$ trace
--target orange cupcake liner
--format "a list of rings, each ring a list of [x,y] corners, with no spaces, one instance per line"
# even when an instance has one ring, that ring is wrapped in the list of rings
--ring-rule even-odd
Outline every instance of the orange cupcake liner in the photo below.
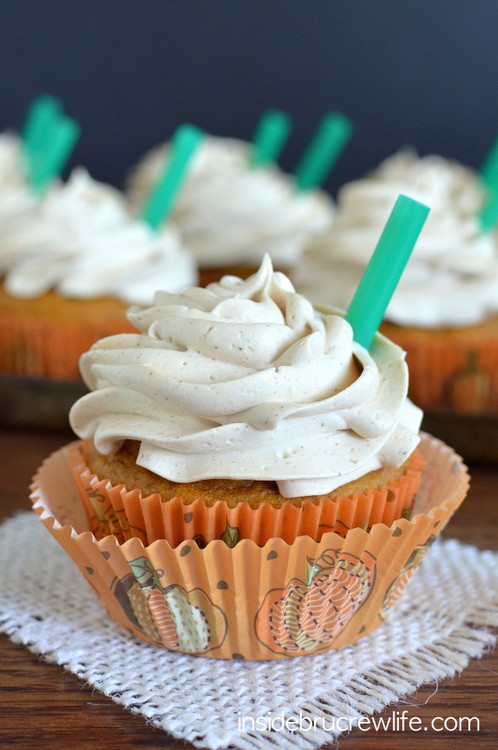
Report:
[[[307,535],[318,542],[324,533],[332,531],[344,536],[349,529],[356,527],[369,528],[376,523],[390,524],[399,517],[409,517],[414,498],[419,488],[425,461],[420,451],[415,451],[405,472],[401,477],[388,483],[384,487],[361,494],[331,498],[323,497],[318,502],[306,501],[300,506],[289,503],[278,509],[266,502],[253,509],[246,503],[240,503],[232,509],[223,501],[218,501],[208,508],[201,498],[185,505],[180,496],[163,503],[159,492],[143,497],[139,489],[128,490],[124,484],[112,485],[107,478],[99,478],[90,472],[85,462],[85,441],[79,441],[67,446],[65,454],[88,515],[90,529],[98,539],[113,533],[120,543],[136,536],[146,545],[162,538],[174,547],[186,539],[194,539],[200,547],[221,538],[229,547],[249,538],[262,547],[270,538],[279,537],[290,544],[297,536]]]
[[[420,448],[427,463],[411,520],[401,518],[390,525],[375,523],[369,531],[353,527],[344,536],[326,531],[318,542],[307,536],[297,536],[291,544],[280,538],[271,538],[261,547],[248,538],[231,547],[221,540],[212,541],[203,548],[190,538],[174,546],[160,539],[146,546],[137,535],[121,543],[112,533],[99,540],[90,530],[89,520],[64,448],[48,458],[35,476],[30,497],[34,509],[46,527],[79,568],[113,619],[138,638],[169,650],[213,658],[266,660],[313,654],[348,645],[371,632],[382,624],[433,542],[467,494],[469,476],[461,458],[442,442],[425,435]]]
[[[477,327],[470,332],[466,331],[460,335],[456,331],[446,338],[438,335],[433,335],[431,331],[410,330],[384,323],[380,330],[407,352],[407,362],[410,372],[409,397],[424,410],[447,409],[454,412],[476,414],[498,414],[498,321],[489,323],[489,328],[484,325],[481,332],[477,331]]]
[[[86,351],[101,337],[134,330],[126,320],[123,313],[123,321],[114,325],[106,324],[96,325],[92,323],[49,320],[42,318],[2,315],[0,329],[0,372],[39,378],[47,378],[64,381],[79,381],[80,377],[78,365],[81,354]]]

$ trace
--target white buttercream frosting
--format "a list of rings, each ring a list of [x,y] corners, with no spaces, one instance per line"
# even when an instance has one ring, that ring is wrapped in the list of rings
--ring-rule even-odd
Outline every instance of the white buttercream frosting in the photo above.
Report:
[[[8,199],[8,194],[9,189],[15,190],[21,188],[27,193],[28,185],[26,164],[23,155],[22,144],[20,138],[13,132],[4,132],[0,134],[0,189],[6,193],[2,197]],[[4,207],[3,200],[0,206],[1,211]]]
[[[264,254],[269,253],[276,265],[289,266],[296,262],[310,238],[327,230],[332,222],[334,208],[331,199],[318,190],[300,193],[295,189],[292,179],[276,167],[250,168],[251,145],[240,140],[207,136],[193,157],[186,180],[180,191],[172,213],[172,218],[180,227],[186,243],[193,251],[200,265],[216,267],[231,264],[259,265]],[[169,146],[163,145],[150,152],[131,173],[127,191],[133,205],[141,207],[160,176],[168,156]]]
[[[474,172],[467,168],[438,156],[418,157],[413,151],[402,151],[382,163],[377,170],[364,178],[345,185],[339,192],[336,218],[329,234],[311,247],[293,277],[296,286],[314,302],[347,308],[397,197],[401,193],[427,204],[431,210],[409,262],[386,313],[386,318],[398,324],[427,327],[458,326],[477,323],[498,312],[498,254],[494,237],[480,233],[478,215],[485,202],[485,192]]]
[[[129,318],[140,333],[112,336],[96,343],[80,360],[81,374],[91,391],[71,408],[70,423],[81,438],[92,438],[98,451],[105,454],[117,451],[125,438],[141,442],[137,463],[172,481],[189,482],[210,478],[276,480],[282,496],[293,497],[326,493],[381,466],[400,466],[416,447],[422,412],[407,399],[408,374],[403,350],[378,334],[370,352],[353,341],[351,326],[338,314],[317,312],[306,299],[297,293],[286,276],[273,270],[270,259],[265,257],[258,272],[245,281],[230,275],[207,287],[186,289],[181,296],[159,291],[152,307],[130,309]]]
[[[91,298],[109,295],[118,297],[126,302],[149,303],[158,287],[176,292],[197,281],[196,267],[192,256],[182,247],[178,231],[170,224],[162,233],[155,233],[129,213],[124,197],[118,190],[92,179],[85,170],[78,168],[72,174],[67,184],[54,189],[30,211],[19,214],[18,218],[0,229],[0,269],[5,275],[5,289],[14,296],[28,298],[38,296],[52,289],[64,296],[75,298]]]
[[[21,139],[14,132],[5,132],[0,134],[0,232],[5,227],[9,227],[11,222],[30,211],[37,205],[36,195],[30,187],[27,177],[27,167],[23,153]]]

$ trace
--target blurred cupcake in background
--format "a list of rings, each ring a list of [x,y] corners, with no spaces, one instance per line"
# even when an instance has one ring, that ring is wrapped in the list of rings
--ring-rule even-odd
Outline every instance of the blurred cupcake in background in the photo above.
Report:
[[[34,197],[31,205],[13,215],[0,227],[0,268],[3,278],[0,300],[0,372],[61,380],[79,380],[78,358],[96,338],[132,329],[125,316],[128,303],[150,302],[158,286],[176,292],[198,281],[195,261],[182,245],[179,233],[170,223],[159,233],[144,220],[131,216],[125,197],[116,189],[92,179],[84,169],[76,167],[66,183],[54,182],[51,173],[43,182],[36,171],[26,190]],[[56,152],[59,132],[65,121],[57,117],[51,122],[44,149],[49,153],[53,141]]]
[[[186,244],[193,251],[201,270],[201,285],[205,284],[227,273],[246,277],[255,271],[265,254],[269,254],[278,269],[286,271],[296,263],[309,240],[328,230],[333,220],[334,206],[331,198],[319,189],[351,135],[352,125],[344,116],[336,113],[325,116],[292,175],[285,174],[276,164],[291,129],[290,119],[282,112],[271,110],[261,118],[252,143],[230,138],[208,136],[193,159],[189,173],[171,215],[180,228]],[[164,164],[169,158],[169,144],[164,144],[147,153],[129,175],[127,193],[135,208],[142,205]]]
[[[498,413],[498,260],[494,193],[485,180],[471,169],[439,156],[419,157],[414,151],[404,150],[387,159],[374,171],[364,178],[347,184],[339,191],[336,217],[331,232],[311,247],[295,272],[293,279],[298,289],[316,303],[333,304],[346,309],[368,261],[372,240],[386,220],[393,199],[400,191],[429,205],[431,212],[417,245],[388,308],[381,330],[406,351],[411,374],[410,395],[425,410],[446,409],[463,413]]]

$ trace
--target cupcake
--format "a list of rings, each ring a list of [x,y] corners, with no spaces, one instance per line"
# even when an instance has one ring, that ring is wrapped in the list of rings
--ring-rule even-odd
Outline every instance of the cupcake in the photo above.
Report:
[[[287,270],[295,264],[309,239],[326,231],[332,223],[334,208],[332,200],[323,192],[315,189],[298,192],[293,178],[280,170],[275,164],[251,167],[252,144],[236,139],[207,136],[193,159],[189,173],[172,212],[172,218],[179,226],[186,244],[192,251],[200,267],[202,285],[229,273],[246,277],[255,271],[264,255],[268,252],[277,268]],[[126,191],[135,208],[141,207],[169,157],[169,147],[166,143],[146,154],[130,174]]]
[[[0,294],[0,372],[71,381],[79,380],[78,357],[99,337],[131,329],[125,315],[127,307],[131,302],[150,302],[157,287],[178,291],[197,280],[196,264],[182,245],[177,230],[170,225],[160,234],[153,233],[145,224],[131,216],[123,196],[118,190],[93,180],[84,169],[74,169],[67,183],[55,185],[28,210],[21,210],[0,228],[0,271],[4,275]]]
[[[354,526],[394,520],[409,511],[420,479],[420,458],[415,454],[422,412],[406,399],[408,380],[403,351],[381,337],[372,355],[353,341],[351,326],[339,315],[318,313],[272,265],[267,255],[257,273],[246,280],[227,276],[205,288],[190,288],[180,295],[158,292],[152,307],[131,308],[128,317],[139,333],[111,337],[97,343],[81,358],[81,374],[91,393],[76,403],[70,414],[72,428],[84,441],[81,454],[90,474],[126,489],[119,492],[124,505],[133,507],[134,524],[145,542],[164,537],[175,545],[183,538],[201,538],[206,544],[230,526],[238,539],[250,538],[262,545],[276,533],[283,516],[294,521],[280,533],[288,543],[303,532],[318,539],[326,528],[344,531],[347,513]],[[126,492],[137,490],[135,501],[124,502]],[[150,518],[155,500],[161,517]],[[176,517],[189,520],[181,529]],[[105,506],[113,508],[106,492]]]
[[[140,333],[115,335],[96,343],[81,359],[82,375],[92,391],[73,405],[69,421],[81,440],[56,452],[42,465],[33,482],[31,500],[42,521],[75,562],[116,621],[135,636],[169,650],[221,659],[280,659],[311,654],[352,643],[381,625],[431,544],[464,497],[468,479],[460,459],[445,445],[418,432],[422,412],[406,399],[408,376],[403,351],[379,334],[369,351],[354,342],[350,325],[335,312],[317,312],[265,258],[256,274],[246,280],[227,276],[207,287],[188,289],[182,294],[157,292],[153,306],[131,308],[129,318]]]
[[[430,205],[431,212],[413,254],[387,310],[382,331],[405,350],[410,371],[410,396],[425,410],[445,409],[466,413],[498,413],[498,257],[496,237],[480,230],[479,216],[486,202],[486,190],[471,169],[437,156],[418,157],[413,151],[403,151],[384,161],[372,174],[344,186],[339,192],[337,213],[334,225],[327,237],[311,247],[292,278],[298,289],[315,303],[327,303],[346,308],[368,261],[373,237],[377,236],[387,217],[394,197],[401,191]]]

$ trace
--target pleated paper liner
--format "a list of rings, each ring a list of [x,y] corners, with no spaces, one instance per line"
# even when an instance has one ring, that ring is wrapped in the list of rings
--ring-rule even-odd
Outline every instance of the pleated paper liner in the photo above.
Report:
[[[81,300],[65,299],[52,291],[36,299],[19,299],[10,297],[0,285],[0,371],[9,374],[66,381],[81,381],[78,366],[80,355],[89,349],[96,340],[105,336],[134,330],[126,318],[126,305],[113,298],[102,298],[91,300]]]
[[[410,372],[409,396],[424,410],[445,409],[464,414],[498,414],[498,315],[480,324],[461,328],[438,330],[403,327],[384,322],[381,328],[382,333],[407,351],[407,362]]]
[[[426,553],[466,495],[469,480],[466,467],[453,450],[431,436],[425,436],[420,447],[428,463],[410,520],[401,518],[389,526],[378,522],[368,531],[356,527],[343,537],[333,532],[324,533],[319,543],[306,536],[297,537],[291,545],[280,538],[272,538],[262,547],[247,539],[231,547],[219,539],[202,548],[193,540],[185,540],[175,547],[162,539],[145,546],[137,536],[120,544],[113,534],[99,540],[90,532],[86,513],[63,448],[44,462],[33,481],[31,499],[39,518],[79,568],[109,612],[110,617],[140,639],[170,650],[213,658],[269,660],[317,653],[350,644],[380,627]]]
[[[163,538],[174,546],[187,539],[194,539],[200,546],[220,538],[231,547],[243,539],[251,539],[261,547],[271,538],[278,537],[291,544],[297,536],[306,535],[318,541],[325,532],[334,531],[344,536],[348,529],[356,527],[370,528],[375,523],[391,524],[396,519],[409,516],[416,493],[419,488],[425,462],[420,451],[414,453],[404,474],[380,488],[363,494],[332,498],[322,497],[318,502],[306,501],[299,506],[290,502],[278,509],[265,502],[254,509],[245,501],[230,509],[225,501],[220,500],[207,508],[202,498],[185,505],[180,496],[163,503],[159,492],[143,498],[139,489],[127,490],[124,484],[113,486],[106,478],[99,478],[90,472],[85,463],[85,442],[77,442],[68,446],[65,452],[88,515],[89,527],[98,539],[113,533],[120,543],[136,536],[146,545]]]

